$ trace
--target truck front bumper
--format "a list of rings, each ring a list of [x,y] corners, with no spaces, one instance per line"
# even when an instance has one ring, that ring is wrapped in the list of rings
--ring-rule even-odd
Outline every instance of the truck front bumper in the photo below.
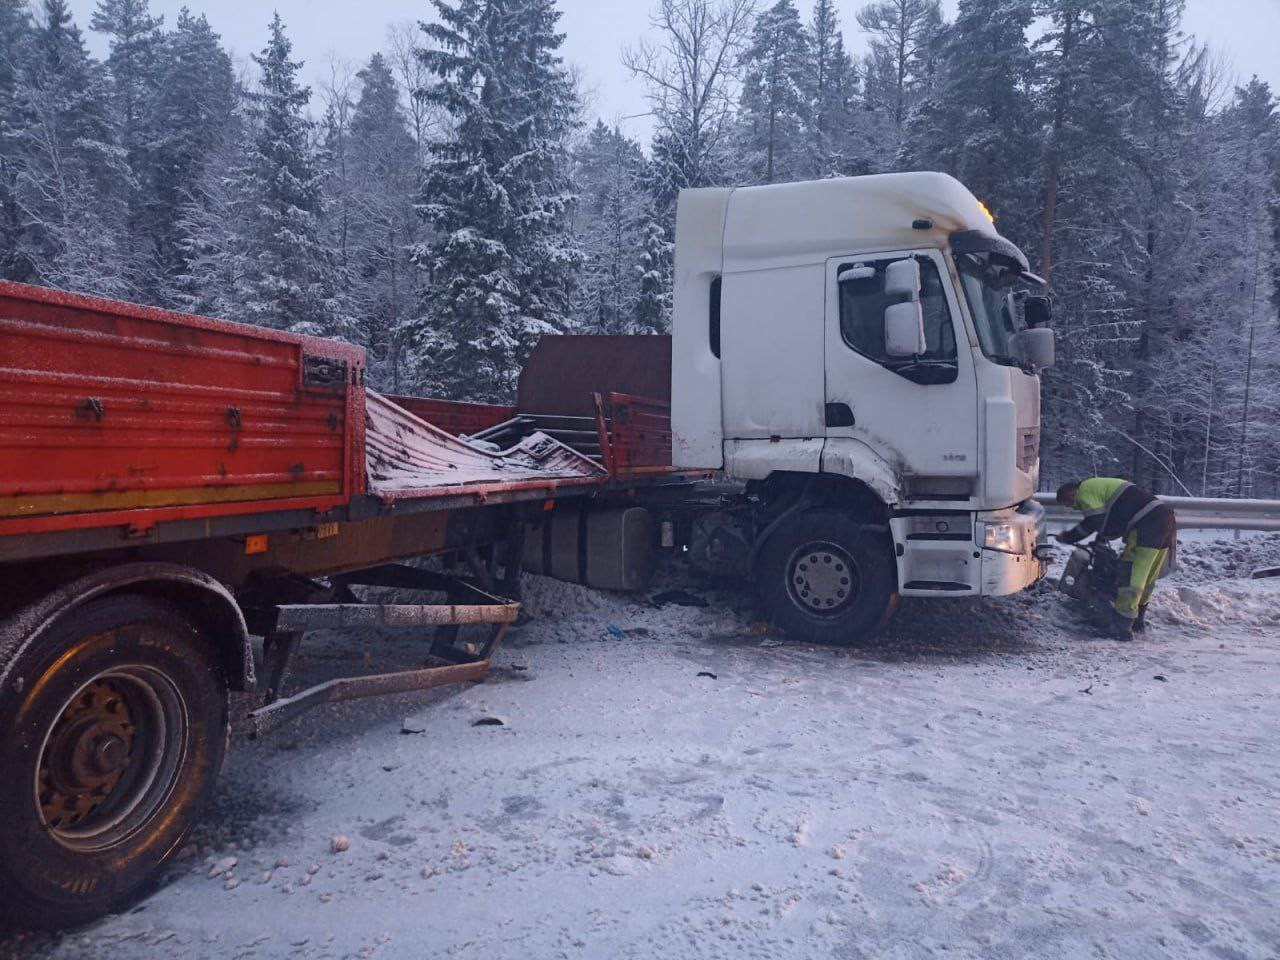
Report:
[[[1033,500],[1014,508],[971,514],[915,515],[890,519],[896,547],[900,592],[904,596],[1002,596],[1019,592],[1044,578],[1047,566],[1037,553],[1037,545],[1044,528],[1044,509]]]
[[[1015,509],[978,514],[975,530],[975,538],[982,546],[981,596],[1002,596],[1019,592],[1044,578],[1048,564],[1038,555],[1037,546],[1044,527],[1045,512],[1042,505],[1030,499]],[[994,549],[990,545],[993,541],[1014,549]]]

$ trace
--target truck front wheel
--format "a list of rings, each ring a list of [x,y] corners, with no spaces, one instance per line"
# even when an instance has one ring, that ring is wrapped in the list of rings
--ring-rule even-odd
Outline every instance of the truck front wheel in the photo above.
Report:
[[[114,596],[87,603],[55,623],[19,654],[0,693],[0,886],[0,919],[15,927],[71,927],[128,904],[155,878],[161,866],[176,853],[210,796],[225,751],[228,722],[227,693],[216,658],[193,625],[168,605],[141,596]]]
[[[814,510],[803,513],[773,533],[761,548],[756,568],[756,581],[771,619],[789,634],[809,641],[832,644],[853,644],[868,637],[889,617],[896,599],[896,575],[890,536],[867,526],[862,520],[836,511]]]

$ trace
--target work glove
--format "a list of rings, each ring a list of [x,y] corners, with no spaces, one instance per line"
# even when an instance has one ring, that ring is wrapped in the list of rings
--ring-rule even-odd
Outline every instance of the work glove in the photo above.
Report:
[[[1055,535],[1055,539],[1059,542],[1068,545],[1074,545],[1078,543],[1088,535],[1087,532],[1082,532],[1074,529],[1070,529],[1059,533]]]

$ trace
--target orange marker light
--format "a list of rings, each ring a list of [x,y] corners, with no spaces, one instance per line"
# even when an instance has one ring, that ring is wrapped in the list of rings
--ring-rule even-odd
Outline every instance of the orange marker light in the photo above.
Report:
[[[268,535],[264,534],[247,536],[245,540],[245,554],[248,555],[265,553],[268,549]]]

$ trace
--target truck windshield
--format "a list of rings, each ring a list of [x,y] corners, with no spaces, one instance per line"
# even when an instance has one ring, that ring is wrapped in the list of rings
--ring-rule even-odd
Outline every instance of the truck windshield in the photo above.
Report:
[[[1012,298],[1012,283],[1017,277],[1002,266],[990,262],[986,256],[966,254],[957,258],[961,279],[983,353],[989,359],[997,363],[1013,366],[1025,366],[1025,361],[1017,335],[1022,327]]]

